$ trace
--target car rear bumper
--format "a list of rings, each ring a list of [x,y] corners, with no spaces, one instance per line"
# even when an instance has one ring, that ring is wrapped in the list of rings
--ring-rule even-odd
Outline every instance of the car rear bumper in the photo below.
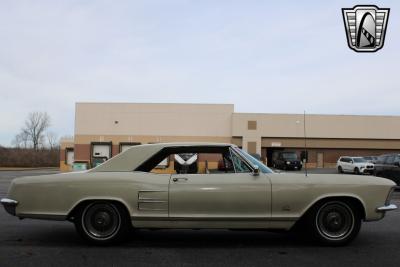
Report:
[[[4,207],[6,211],[10,214],[15,216],[16,212],[16,206],[18,205],[18,201],[12,199],[6,198],[2,198],[0,201],[0,202]]]

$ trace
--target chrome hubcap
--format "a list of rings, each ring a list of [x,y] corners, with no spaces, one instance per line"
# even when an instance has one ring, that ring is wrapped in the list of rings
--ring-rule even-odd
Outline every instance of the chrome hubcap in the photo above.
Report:
[[[83,224],[83,228],[87,234],[96,239],[106,239],[110,238],[116,234],[120,227],[121,223],[121,218],[119,213],[115,206],[111,204],[104,203],[95,203],[90,205],[84,210],[82,220]]]
[[[339,202],[329,202],[320,208],[317,215],[316,220],[318,231],[328,239],[337,240],[344,239],[350,234],[354,227],[354,216],[352,210],[346,204]]]

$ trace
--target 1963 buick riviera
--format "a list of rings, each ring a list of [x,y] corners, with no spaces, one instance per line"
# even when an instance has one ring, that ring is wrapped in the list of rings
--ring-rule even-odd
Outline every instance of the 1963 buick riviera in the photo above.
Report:
[[[104,244],[121,239],[129,228],[190,228],[263,229],[274,229],[289,230],[300,223],[308,230],[312,236],[323,243],[333,245],[343,245],[354,239],[360,230],[362,221],[372,221],[382,219],[386,212],[398,208],[390,200],[396,184],[387,179],[368,176],[344,175],[310,175],[275,173],[259,161],[237,147],[229,144],[199,143],[167,143],[135,146],[93,169],[83,172],[18,178],[13,180],[7,198],[0,200],[7,212],[20,218],[30,218],[56,220],[68,220],[74,222],[77,230],[86,240],[99,244]]]

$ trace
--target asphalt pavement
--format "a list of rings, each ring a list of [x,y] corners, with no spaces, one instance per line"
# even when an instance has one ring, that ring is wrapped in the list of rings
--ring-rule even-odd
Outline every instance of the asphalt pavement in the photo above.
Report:
[[[265,231],[194,230],[142,230],[132,231],[127,241],[122,244],[106,247],[89,246],[80,239],[71,223],[35,220],[20,220],[8,214],[1,208],[0,213],[0,267],[15,266],[195,266],[353,266],[400,266],[400,211],[389,212],[383,220],[376,222],[363,223],[361,231],[356,240],[348,246],[335,248],[320,246],[290,233],[273,233]],[[0,171],[0,198],[5,196],[11,179],[18,176],[46,174],[49,170],[39,171]],[[400,205],[397,195],[394,203]],[[324,171],[319,170],[310,172],[317,172],[323,175]],[[325,171],[330,174],[330,169]]]

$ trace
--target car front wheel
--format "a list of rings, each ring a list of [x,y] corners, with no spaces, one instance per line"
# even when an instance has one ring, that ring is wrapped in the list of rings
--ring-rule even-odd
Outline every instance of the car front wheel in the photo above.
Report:
[[[129,218],[124,208],[114,203],[110,202],[97,201],[88,204],[79,210],[75,220],[75,224],[77,231],[83,238],[92,243],[100,245],[112,243],[120,240],[124,237],[126,232],[129,228]]]
[[[339,173],[343,173],[343,168],[340,166],[338,166],[338,171]]]
[[[357,235],[361,227],[361,218],[360,213],[351,202],[337,200],[321,203],[315,207],[310,214],[309,219],[309,225],[311,228],[311,232],[316,239],[326,245],[339,246],[344,245],[352,241]]]

